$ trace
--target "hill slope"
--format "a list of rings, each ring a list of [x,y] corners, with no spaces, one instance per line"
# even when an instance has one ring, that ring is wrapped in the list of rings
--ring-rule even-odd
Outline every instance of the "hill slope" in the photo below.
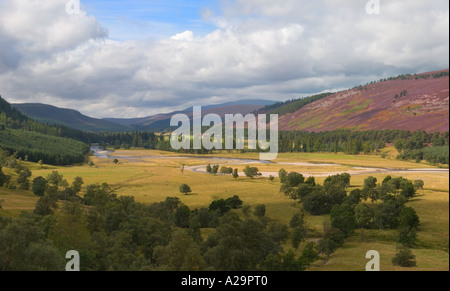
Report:
[[[0,149],[4,149],[11,153],[17,152],[18,156],[24,159],[27,156],[28,160],[36,162],[42,160],[44,163],[58,165],[66,165],[74,163],[79,163],[84,161],[84,155],[89,151],[89,147],[86,143],[71,139],[77,137],[83,140],[84,134],[80,132],[60,126],[54,126],[44,125],[27,117],[13,107],[5,100],[0,97]]]
[[[79,130],[92,132],[107,131],[124,131],[128,129],[127,127],[99,119],[92,118],[84,115],[77,111],[70,109],[64,109],[49,105],[28,103],[29,104],[13,104],[11,105],[27,116],[40,122],[50,124],[59,124]]]
[[[290,131],[291,130],[320,132],[338,129],[367,130],[399,129],[412,131],[423,130],[428,132],[441,131],[449,131],[449,70],[426,73],[415,75],[407,75],[359,87],[334,94],[311,103],[292,113],[281,115],[279,122],[280,130]]]

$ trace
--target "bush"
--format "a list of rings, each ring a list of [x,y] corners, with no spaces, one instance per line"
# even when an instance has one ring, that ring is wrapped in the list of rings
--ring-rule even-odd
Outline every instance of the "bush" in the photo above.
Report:
[[[328,196],[324,193],[321,191],[316,189],[311,193],[305,196],[303,200],[302,201],[304,210],[311,214],[312,215],[321,215],[329,213],[331,209],[330,204],[330,200]]]
[[[34,179],[33,182],[32,190],[35,195],[40,197],[44,196],[46,190],[47,184],[47,180],[41,176]]]
[[[257,205],[255,208],[254,215],[260,218],[264,217],[266,213],[266,206],[264,205]]]
[[[179,189],[180,192],[186,195],[187,195],[187,194],[192,192],[191,188],[187,185],[186,184],[182,184]]]
[[[418,264],[416,264],[415,255],[413,255],[410,249],[406,247],[400,247],[397,254],[396,255],[392,260],[392,264],[395,266],[406,267],[414,267]]]
[[[304,183],[304,179],[305,180],[303,175],[295,172],[292,172],[288,174],[284,183],[285,184],[289,187],[297,187],[301,184]]]

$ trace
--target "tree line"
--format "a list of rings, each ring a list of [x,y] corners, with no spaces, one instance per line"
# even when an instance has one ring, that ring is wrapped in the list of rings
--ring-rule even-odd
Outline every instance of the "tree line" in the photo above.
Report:
[[[399,152],[398,158],[405,160],[414,160],[418,161],[425,160],[432,163],[439,163],[448,164],[448,155],[449,135],[448,131],[442,133],[438,132],[431,133],[423,131],[388,130],[353,131],[347,130],[337,130],[329,132],[312,133],[308,132],[280,132],[279,139],[279,144],[280,152],[327,152],[336,153],[340,152],[357,155],[363,153],[367,154],[372,153],[380,153],[380,150],[384,148],[386,144],[393,144]]]

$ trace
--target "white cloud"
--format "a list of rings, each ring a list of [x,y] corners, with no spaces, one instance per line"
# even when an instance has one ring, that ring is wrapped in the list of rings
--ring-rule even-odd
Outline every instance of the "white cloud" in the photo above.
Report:
[[[176,35],[171,37],[171,39],[175,40],[184,41],[192,41],[194,39],[194,35],[192,31],[185,31],[185,32],[177,34]]]
[[[382,1],[381,15],[368,15],[365,11],[365,1],[356,0],[344,1],[327,0],[309,1],[288,0],[284,1],[246,0],[224,1],[222,15],[204,8],[203,18],[216,24],[216,29],[201,37],[190,30],[156,41],[108,41],[106,30],[94,17],[84,13],[80,15],[68,15],[65,11],[66,0],[0,0],[0,93],[11,102],[40,102],[77,109],[94,117],[135,117],[182,109],[190,105],[208,105],[212,102],[256,98],[283,100],[334,89],[342,89],[396,74],[447,68],[449,63],[449,4],[445,1]]]

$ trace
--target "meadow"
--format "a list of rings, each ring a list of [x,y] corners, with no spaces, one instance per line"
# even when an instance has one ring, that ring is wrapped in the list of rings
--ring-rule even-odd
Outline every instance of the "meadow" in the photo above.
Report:
[[[266,205],[268,217],[287,224],[295,213],[301,209],[301,205],[280,193],[280,185],[278,177],[273,182],[266,178],[249,179],[242,172],[245,165],[238,165],[216,159],[210,160],[211,157],[250,159],[257,159],[258,155],[254,153],[223,152],[210,155],[206,158],[195,156],[140,149],[138,150],[118,150],[113,155],[146,158],[137,160],[119,159],[119,164],[114,164],[113,160],[90,156],[93,166],[86,165],[69,167],[60,167],[24,162],[33,173],[32,179],[39,176],[45,177],[53,171],[59,171],[70,184],[76,176],[83,177],[85,185],[108,182],[119,196],[134,196],[136,201],[149,204],[162,201],[169,197],[179,197],[181,201],[192,209],[206,207],[215,199],[228,198],[237,195],[248,205],[253,208],[260,204]],[[418,236],[418,246],[412,250],[417,258],[417,267],[407,270],[449,270],[449,177],[448,172],[423,172],[391,173],[393,177],[401,176],[411,180],[422,179],[425,183],[425,189],[419,191],[414,199],[406,205],[415,208],[421,220]],[[289,171],[322,173],[351,171],[354,166],[391,168],[398,169],[435,168],[428,164],[420,164],[392,159],[384,159],[375,155],[356,155],[309,153],[284,153],[279,155],[274,164],[260,164],[255,161],[252,165],[265,172],[277,172],[281,167]],[[365,255],[368,250],[377,250],[381,254],[381,270],[402,270],[392,265],[391,260],[396,252],[396,230],[366,230],[364,243],[360,241],[360,233],[357,229],[352,237],[347,239],[343,247],[337,250],[325,265],[321,260],[312,265],[312,271],[329,270],[364,270],[367,262]],[[33,209],[37,199],[30,191],[8,190],[2,188],[0,192],[0,201],[3,200],[0,216],[7,217],[15,217],[23,210],[28,211]],[[232,176],[214,175],[189,171],[187,167],[204,165],[218,163],[239,169],[239,178],[235,181]],[[323,232],[323,223],[329,220],[329,215],[315,216],[305,215],[309,227],[310,241],[317,241]],[[362,174],[352,176],[350,189],[361,188],[367,175]],[[306,163],[331,163],[336,164],[328,167],[309,165],[305,166],[287,165],[282,163]],[[184,195],[179,192],[180,184],[188,184],[193,192],[189,195]],[[381,182],[389,173],[370,174]],[[326,177],[317,176],[316,180],[320,185]],[[209,234],[212,230],[204,229],[202,234]],[[287,243],[284,250],[288,250],[292,247]],[[181,165],[185,165],[185,171],[181,170]],[[15,174],[4,169],[7,174]]]

